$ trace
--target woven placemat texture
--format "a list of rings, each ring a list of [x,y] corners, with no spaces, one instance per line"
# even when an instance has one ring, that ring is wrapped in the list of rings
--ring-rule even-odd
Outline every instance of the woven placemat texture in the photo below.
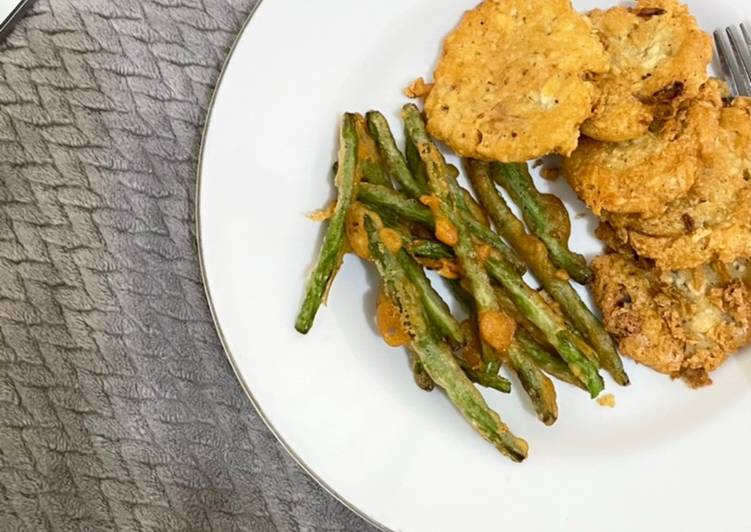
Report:
[[[0,49],[0,530],[167,530],[332,531],[372,529],[323,491],[285,453],[247,401],[222,352],[204,296],[197,257],[194,229],[195,176],[201,133],[211,96],[228,49],[257,0],[40,0]]]

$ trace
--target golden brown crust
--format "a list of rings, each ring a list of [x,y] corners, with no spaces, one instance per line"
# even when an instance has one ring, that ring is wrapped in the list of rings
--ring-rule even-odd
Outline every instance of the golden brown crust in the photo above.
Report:
[[[410,83],[410,85],[405,88],[403,92],[405,96],[412,99],[421,98],[425,98],[429,94],[432,89],[432,84],[427,84],[421,76]]]
[[[713,152],[700,170],[696,181],[686,195],[670,203],[664,213],[656,216],[622,215],[610,214],[605,217],[615,228],[622,242],[627,243],[641,256],[654,259],[660,269],[691,268],[712,260],[727,262],[740,258],[751,257],[751,98],[737,98],[730,107],[721,110],[720,127]]]
[[[473,10],[467,12],[457,28],[446,38],[442,57],[434,74],[434,85],[425,103],[429,133],[446,143],[461,156],[508,162],[521,162],[551,153],[569,154],[576,148],[581,123],[589,116],[598,91],[586,78],[592,73],[602,73],[608,69],[608,59],[588,20],[574,11],[569,0],[486,0]]]
[[[708,83],[700,98],[686,102],[674,117],[664,122],[656,132],[651,131],[638,139],[619,143],[608,143],[584,138],[571,156],[564,161],[564,172],[569,182],[584,202],[599,216],[604,211],[615,213],[637,213],[645,215],[654,215],[665,211],[668,203],[686,194],[696,180],[704,158],[713,151],[719,129],[721,94],[720,85]]]
[[[619,142],[634,139],[646,134],[654,118],[652,109],[630,94],[628,84],[624,80],[601,77],[599,83],[600,95],[591,117],[581,125],[581,133],[593,139],[611,142]]]
[[[593,288],[597,304],[602,310],[606,327],[618,339],[620,352],[662,373],[683,377],[693,386],[709,384],[709,373],[721,365],[729,355],[751,341],[751,292],[746,281],[748,275],[746,262],[739,262],[728,265],[715,263],[697,268],[660,273],[646,264],[615,252],[595,259],[593,266],[595,277]]]
[[[634,8],[616,7],[606,10],[593,10],[589,16],[612,59],[611,69],[608,73],[596,76],[595,80],[602,95],[595,108],[593,116],[582,125],[582,133],[601,141],[620,142],[637,138],[645,134],[654,119],[670,116],[681,102],[696,96],[700,87],[707,79],[706,69],[712,58],[712,44],[710,36],[699,29],[695,20],[686,7],[675,0],[639,0]]]

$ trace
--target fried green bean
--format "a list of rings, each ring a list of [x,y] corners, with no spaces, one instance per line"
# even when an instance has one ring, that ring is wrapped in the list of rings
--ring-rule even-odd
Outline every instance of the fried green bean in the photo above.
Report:
[[[336,206],[327,228],[314,266],[306,287],[304,299],[297,317],[295,327],[298,332],[305,334],[310,330],[318,310],[335,276],[344,255],[346,238],[345,231],[345,222],[348,209],[355,198],[357,185],[356,172],[358,140],[356,125],[356,115],[347,113],[343,118],[340,130],[339,164],[335,181],[338,191]]]
[[[629,381],[614,342],[600,321],[581,299],[576,291],[558,269],[551,259],[548,251],[540,239],[527,233],[522,222],[517,218],[505,202],[493,183],[491,173],[500,173],[502,166],[478,161],[466,161],[468,177],[477,196],[498,231],[514,250],[528,265],[549,295],[559,304],[561,309],[575,327],[589,342],[595,351],[599,362],[620,385],[627,385]]]
[[[409,221],[420,223],[431,229],[435,229],[435,220],[430,209],[418,201],[407,197],[403,194],[390,188],[362,182],[358,188],[358,199],[363,203],[376,210],[386,209]],[[492,230],[470,216],[468,210],[462,209],[461,215],[471,233],[478,239],[495,248],[521,273],[526,272],[526,267],[513,250]]]
[[[516,338],[507,351],[507,355],[513,370],[517,375],[525,391],[530,399],[539,419],[546,425],[552,425],[557,419],[558,414],[557,397],[553,383],[536,365],[534,361],[527,351]]]
[[[386,291],[409,325],[410,347],[418,356],[425,369],[435,383],[444,390],[451,401],[461,413],[481,435],[501,452],[515,461],[522,461],[527,455],[528,445],[524,440],[513,435],[496,412],[489,408],[482,396],[459,366],[448,345],[437,340],[428,324],[428,319],[420,303],[419,295],[395,256],[390,252],[381,239],[376,221],[370,216],[366,214],[364,221],[372,258],[384,282]]]
[[[367,120],[361,115],[356,115],[356,126],[358,138],[358,147],[357,151],[358,155],[357,169],[359,181],[387,187],[393,187],[392,183],[384,168],[379,151],[374,139],[370,134],[368,130]]]
[[[568,247],[570,228],[570,220],[564,206],[557,197],[547,194],[541,194],[535,187],[526,164],[513,164],[493,163],[493,170],[491,174],[498,184],[505,188],[522,211],[524,219],[532,234],[536,235],[546,246],[555,265],[568,273],[577,282],[584,284],[591,280],[593,274],[582,255],[572,252]]]
[[[435,202],[435,208],[446,221],[452,241],[443,242],[452,246],[463,275],[467,282],[469,290],[475,300],[480,328],[480,339],[490,345],[497,354],[506,350],[511,341],[515,324],[508,315],[502,312],[496,299],[488,274],[483,265],[476,248],[467,222],[469,217],[463,215],[461,207],[463,196],[457,181],[449,175],[445,160],[435,144],[427,134],[423,120],[417,107],[412,104],[403,106],[402,115],[409,136],[415,144],[424,165],[432,198]],[[499,361],[489,366],[491,373],[497,373],[500,363]],[[500,335],[491,333],[491,330],[504,330],[512,334]]]
[[[452,315],[448,306],[432,286],[423,269],[409,254],[403,247],[395,255],[402,268],[410,281],[416,288],[431,323],[440,333],[446,337],[452,346],[461,346],[466,342],[459,323]]]
[[[491,256],[486,261],[486,266],[491,276],[502,285],[513,301],[518,311],[526,316],[544,335],[546,340],[560,355],[567,363],[573,374],[585,384],[592,397],[596,397],[604,387],[602,379],[598,373],[596,365],[583,353],[577,345],[576,335],[568,329],[565,322],[552,310],[539,293],[527,286],[518,274],[510,267],[501,260]]]
[[[412,199],[418,199],[427,192],[425,186],[416,180],[410,171],[405,158],[399,149],[394,139],[393,134],[385,117],[379,111],[371,111],[366,114],[369,129],[379,147],[382,158],[387,171]]]

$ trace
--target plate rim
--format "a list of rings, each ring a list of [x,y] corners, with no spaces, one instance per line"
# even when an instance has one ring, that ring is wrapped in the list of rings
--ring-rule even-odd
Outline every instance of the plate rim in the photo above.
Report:
[[[201,135],[196,172],[194,218],[195,236],[200,274],[204,293],[209,309],[211,319],[224,353],[243,392],[265,425],[283,449],[303,471],[331,496],[349,510],[369,524],[382,532],[391,532],[391,530],[347,500],[322,479],[292,448],[271,422],[256,399],[241,373],[239,367],[226,339],[224,332],[218,319],[213,299],[209,287],[205,264],[204,250],[202,242],[201,205],[201,191],[203,178],[206,146],[211,120],[222,85],[239,44],[249,28],[251,23],[264,0],[258,0],[245,19],[231,45],[222,65],[214,87],[205,117]]]
[[[216,114],[221,108],[219,93],[228,85],[223,82],[232,76],[227,75],[243,39],[249,36],[246,32],[250,29],[256,30],[264,28],[260,21],[255,27],[252,23],[260,7],[269,5],[261,0],[257,0],[245,20],[240,26],[237,35],[226,51],[227,55],[218,73],[206,111],[197,162],[194,211],[195,235],[201,279],[214,326],[225,354],[247,398],[266,426],[287,453],[306,474],[346,508],[377,529],[389,532],[393,530],[372,517],[349,501],[328,483],[299,455],[276,428],[264,410],[246,381],[242,370],[244,357],[233,354],[228,341],[233,335],[226,336],[218,317],[223,305],[218,292],[212,298],[207,267],[211,262],[211,255],[204,248],[209,245],[209,211],[204,212],[203,223],[201,212],[209,198],[203,196],[211,186],[209,181],[204,182],[203,175],[210,156],[207,152],[209,136]],[[741,0],[724,0],[732,6]],[[242,355],[243,349],[235,347],[237,354]],[[359,501],[363,507],[369,507],[364,501]],[[304,452],[298,441],[297,448]],[[226,333],[232,333],[228,325]],[[246,372],[249,380],[252,381],[251,375]]]

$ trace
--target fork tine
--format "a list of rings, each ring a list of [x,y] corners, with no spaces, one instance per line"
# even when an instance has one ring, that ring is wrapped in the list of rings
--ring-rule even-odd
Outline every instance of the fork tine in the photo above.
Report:
[[[745,70],[745,78],[749,83],[749,91],[745,96],[751,96],[751,52],[741,29],[735,25],[726,29],[730,39],[731,43],[736,52],[736,55],[739,59]]]
[[[724,77],[728,84],[731,94],[734,96],[738,94],[738,88],[731,68],[730,61],[734,58],[730,52],[729,43],[725,43],[725,35],[723,31],[719,30],[715,30],[713,34],[720,64],[722,68]]]
[[[751,95],[751,83],[735,55],[727,33],[722,30],[715,30],[714,36],[720,59],[723,66],[727,71],[729,84],[734,95]]]
[[[745,23],[741,23],[740,27],[743,34],[748,45],[751,46],[751,25],[747,22],[743,22]]]

